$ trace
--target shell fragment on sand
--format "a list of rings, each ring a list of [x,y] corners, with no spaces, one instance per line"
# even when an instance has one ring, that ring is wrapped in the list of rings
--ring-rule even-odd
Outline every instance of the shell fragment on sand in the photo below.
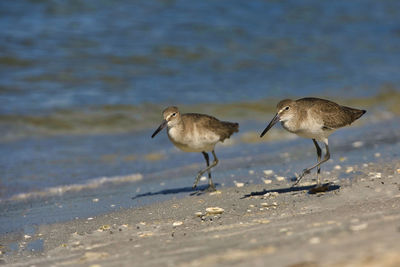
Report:
[[[274,171],[272,170],[264,170],[263,172],[266,177],[270,176],[274,174]]]
[[[181,221],[176,221],[172,223],[174,224],[173,225],[174,227],[183,225],[183,222]]]
[[[352,143],[352,145],[354,148],[358,148],[363,146],[365,144],[361,141],[356,141]]]
[[[319,237],[312,237],[309,241],[310,244],[319,244],[321,242]]]
[[[254,219],[253,222],[256,223],[262,224],[266,224],[270,223],[270,220],[266,219]]]
[[[234,181],[235,186],[239,188],[243,187],[244,185],[244,183],[240,182]]]
[[[208,207],[210,208],[206,208],[206,211],[208,215],[212,215],[221,214],[224,212],[224,209],[219,207]]]
[[[101,228],[100,226],[98,230],[101,231],[106,231],[111,229],[110,225],[102,225]]]
[[[368,224],[366,223],[362,223],[364,224],[354,225],[350,226],[350,229],[353,231],[358,231],[365,230],[368,226]]]
[[[378,178],[382,178],[382,174],[379,172],[370,172],[369,175],[371,179]]]
[[[276,197],[280,194],[277,192],[269,192],[263,195],[264,200],[265,198],[269,198],[272,197],[270,198]]]

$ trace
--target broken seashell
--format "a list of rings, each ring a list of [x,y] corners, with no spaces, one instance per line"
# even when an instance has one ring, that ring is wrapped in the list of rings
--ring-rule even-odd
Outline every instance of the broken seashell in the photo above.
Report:
[[[207,215],[208,214],[212,214],[210,215],[217,214],[222,214],[224,211],[224,209],[219,207],[208,207],[210,208],[206,208]]]
[[[272,170],[264,170],[263,172],[265,176],[269,176],[273,174],[275,172]]]
[[[175,221],[173,224],[174,227],[178,226],[183,225],[183,222],[181,221]]]

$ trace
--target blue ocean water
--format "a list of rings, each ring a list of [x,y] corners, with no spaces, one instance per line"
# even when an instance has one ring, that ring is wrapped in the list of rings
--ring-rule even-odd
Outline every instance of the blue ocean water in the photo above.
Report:
[[[143,103],[186,103],[233,102],[271,97],[314,95],[341,96],[362,96],[375,94],[383,84],[390,83],[397,86],[400,78],[398,74],[400,41],[400,4],[397,0],[375,1],[260,1],[100,1],[1,1],[0,6],[0,33],[1,99],[0,114],[38,113],[58,108],[72,109],[78,107],[106,105],[139,105]]]
[[[0,174],[0,209],[2,221],[0,233],[22,229],[27,222],[34,224],[46,223],[109,211],[112,205],[126,207],[159,201],[162,194],[135,202],[130,197],[141,193],[154,192],[167,188],[190,187],[194,174],[204,163],[201,155],[183,153],[175,149],[163,133],[153,140],[149,137],[161,120],[161,111],[168,105],[179,105],[184,112],[204,112],[225,120],[239,121],[241,132],[234,137],[232,143],[220,147],[217,153],[221,158],[219,183],[232,184],[232,175],[260,183],[260,177],[246,177],[249,166],[261,170],[266,158],[275,169],[284,168],[271,152],[279,153],[283,146],[295,156],[297,149],[289,150],[294,141],[287,141],[285,135],[275,142],[253,144],[253,139],[271,117],[277,100],[290,97],[318,96],[369,109],[364,123],[373,123],[399,115],[398,103],[400,90],[400,2],[395,0],[377,1],[260,1],[209,1],[166,0],[150,1],[87,1],[23,0],[0,2]],[[106,205],[93,207],[92,199],[109,199]],[[346,131],[347,140],[359,140],[362,134],[353,137]],[[303,162],[299,161],[289,168],[292,172]],[[20,214],[32,214],[30,220]],[[308,144],[306,139],[299,145]]]

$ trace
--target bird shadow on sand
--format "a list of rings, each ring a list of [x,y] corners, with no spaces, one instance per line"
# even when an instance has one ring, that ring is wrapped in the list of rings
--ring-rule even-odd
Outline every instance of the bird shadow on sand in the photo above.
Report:
[[[329,184],[331,183],[326,183],[317,188],[315,185],[305,186],[300,186],[283,188],[273,189],[260,191],[256,192],[252,192],[249,194],[244,195],[241,199],[249,198],[250,197],[255,196],[259,196],[263,195],[267,193],[271,193],[276,192],[280,194],[287,193],[302,191],[308,191],[309,194],[313,194],[332,191],[339,189],[340,187],[339,185]]]
[[[176,188],[166,189],[154,192],[148,192],[136,195],[137,196],[132,197],[132,201],[133,200],[144,197],[159,195],[166,195],[182,193],[187,193],[191,192],[190,195],[200,195],[211,192],[208,185],[202,185],[195,188],[194,190],[193,187],[186,187]],[[215,186],[219,186],[219,184],[215,182]]]

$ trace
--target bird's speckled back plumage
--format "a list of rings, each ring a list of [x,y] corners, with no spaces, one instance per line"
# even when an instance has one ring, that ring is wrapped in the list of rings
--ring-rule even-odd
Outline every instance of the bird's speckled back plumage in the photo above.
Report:
[[[203,114],[191,113],[187,113],[182,115],[183,125],[191,125],[186,123],[186,121],[191,121],[195,123],[197,129],[201,129],[204,131],[212,131],[219,136],[219,139],[222,143],[226,139],[230,137],[234,132],[238,132],[239,124],[225,121],[221,121],[214,117],[209,115]]]
[[[311,110],[323,120],[324,127],[331,129],[335,129],[349,125],[356,120],[362,116],[366,111],[339,105],[338,104],[328,100],[316,98],[301,98],[303,99],[296,100],[296,104],[301,104],[302,110]],[[300,113],[306,114],[304,111]]]

